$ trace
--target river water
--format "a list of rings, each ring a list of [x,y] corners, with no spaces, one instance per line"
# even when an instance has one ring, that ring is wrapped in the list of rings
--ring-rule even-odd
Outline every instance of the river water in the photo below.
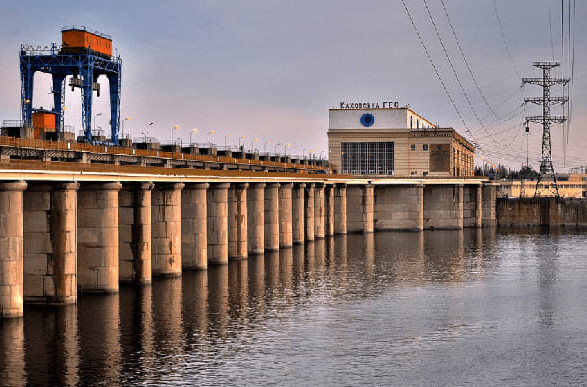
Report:
[[[155,280],[151,287],[123,287],[117,295],[80,295],[77,305],[51,308],[26,305],[24,319],[0,322],[0,385],[146,384],[159,385],[254,385],[265,384],[292,385],[548,385],[587,384],[587,236],[583,233],[500,232],[493,229],[454,231],[427,231],[419,233],[381,232],[375,234],[339,236],[197,272],[185,272],[182,278]]]

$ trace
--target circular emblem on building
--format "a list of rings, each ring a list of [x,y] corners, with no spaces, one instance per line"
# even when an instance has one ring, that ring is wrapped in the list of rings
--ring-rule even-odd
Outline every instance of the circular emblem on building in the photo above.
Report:
[[[369,113],[365,113],[360,117],[360,121],[363,126],[368,127],[372,126],[374,122],[374,117],[373,115]]]

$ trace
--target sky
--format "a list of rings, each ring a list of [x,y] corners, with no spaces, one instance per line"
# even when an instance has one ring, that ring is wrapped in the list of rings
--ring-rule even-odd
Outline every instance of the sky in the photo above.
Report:
[[[521,77],[537,77],[542,74],[531,62],[539,60],[558,60],[564,63],[553,75],[570,77],[566,5],[570,0],[563,0],[566,20],[561,28],[561,0],[335,0],[172,0],[160,1],[108,0],[88,2],[63,0],[58,2],[22,0],[0,2],[0,120],[20,119],[20,82],[18,53],[21,44],[44,45],[59,41],[62,26],[81,25],[113,36],[113,46],[123,60],[121,110],[125,133],[138,138],[145,136],[191,141],[236,144],[266,150],[327,157],[328,110],[344,102],[397,101],[443,127],[453,127],[477,146],[478,163],[489,162],[519,169],[526,160],[527,141],[530,166],[539,169],[542,127],[531,123],[527,140],[524,129],[524,116],[541,114],[540,107],[522,103],[524,97],[541,96],[541,87],[530,85],[522,86]],[[587,125],[587,57],[587,4],[577,0],[573,13],[574,61],[571,120],[568,132],[559,125],[552,126],[552,146],[555,169],[559,172],[586,165]],[[66,124],[81,130],[81,91],[68,89],[66,96]],[[50,76],[38,73],[35,78],[34,107],[52,107]],[[108,131],[108,92],[94,101],[95,125]],[[562,88],[553,86],[551,95],[562,95]],[[561,29],[565,28],[565,43],[561,45]],[[107,91],[106,77],[98,80]],[[559,107],[553,107],[553,113],[563,114]],[[446,50],[438,39],[435,26]],[[414,23],[410,22],[404,3]]]

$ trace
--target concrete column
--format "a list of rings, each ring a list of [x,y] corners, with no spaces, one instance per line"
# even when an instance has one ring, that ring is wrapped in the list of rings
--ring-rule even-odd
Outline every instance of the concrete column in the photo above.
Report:
[[[347,187],[347,224],[348,232],[356,232],[369,233],[374,231],[374,186],[370,184],[365,185],[352,185]]]
[[[314,205],[314,195],[315,183],[307,183],[304,196],[305,212],[305,241],[313,241],[315,238],[314,231],[315,233],[314,212],[315,214]]]
[[[400,185],[393,184],[389,185],[378,185],[375,191],[375,230],[395,230],[418,231],[423,229],[423,184],[404,184]]]
[[[483,227],[497,226],[496,209],[497,184],[491,183],[487,183],[483,185],[482,200],[482,223]]]
[[[23,192],[28,185],[24,182],[1,182],[0,187],[0,318],[23,317]]]
[[[56,183],[51,185],[47,184],[38,184],[30,185],[24,195],[24,302],[59,304],[75,303],[77,299],[77,273],[76,262],[77,256],[76,231],[77,191],[79,184],[75,183]]]
[[[482,227],[482,187],[478,184],[466,184],[463,189],[463,227]]]
[[[264,226],[265,234],[265,252],[279,250],[279,191],[280,183],[269,183],[266,185],[264,202],[265,220]]]
[[[186,185],[182,193],[182,226],[182,248],[182,269],[190,270],[207,268],[207,189],[211,186],[207,183],[191,183]]]
[[[323,239],[325,235],[325,191],[324,184],[320,183],[316,183],[314,191],[314,235],[315,239]]]
[[[347,234],[347,188],[346,184],[337,184],[335,188],[334,195],[334,234]]]
[[[264,252],[265,239],[264,235],[265,231],[265,208],[264,210],[265,183],[251,183],[249,186],[247,198],[247,216],[248,248],[250,254],[263,254]]]
[[[292,242],[295,244],[303,244],[305,240],[305,209],[304,200],[306,184],[304,183],[297,183],[293,185],[292,194]]]
[[[78,262],[78,291],[83,292],[119,292],[119,250],[118,227],[118,214],[119,206],[118,193],[123,184],[116,182],[110,183],[96,183],[82,184],[78,194],[78,236],[77,240]]]
[[[476,201],[476,220],[475,227],[481,228],[483,225],[483,188],[481,184],[480,184],[476,186],[477,190]]]
[[[325,236],[330,236],[334,235],[334,185],[326,185],[325,188]]]
[[[229,183],[211,183],[207,193],[207,231],[208,253],[208,264],[228,264],[228,195]]]
[[[152,214],[152,277],[170,277],[181,276],[181,191],[184,187],[184,183],[166,183],[156,185],[152,195],[152,204],[151,208]]]
[[[248,254],[247,243],[247,193],[248,183],[232,183],[228,193],[228,255],[230,259],[240,259],[247,258]]]
[[[293,246],[293,236],[292,213],[292,193],[293,183],[283,183],[279,189],[279,243],[280,247],[287,248]]]
[[[463,229],[463,184],[429,184],[424,187],[424,201],[423,205],[424,211],[424,229]]]
[[[119,194],[119,278],[121,282],[131,282],[141,284],[151,283],[152,249],[152,224],[151,220],[152,192],[155,184],[148,182],[125,184]]]

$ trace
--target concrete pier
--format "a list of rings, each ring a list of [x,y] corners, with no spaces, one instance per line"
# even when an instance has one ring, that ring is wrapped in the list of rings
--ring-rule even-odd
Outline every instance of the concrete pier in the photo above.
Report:
[[[315,195],[314,191],[315,187],[315,183],[307,183],[306,186],[304,195],[305,215],[304,219],[305,225],[305,241],[313,241],[315,238],[315,228],[314,215],[315,211],[314,204]]]
[[[118,194],[123,185],[117,181],[113,183],[92,183],[82,184],[78,192],[78,227],[77,231],[78,235],[77,245],[78,255],[77,269],[78,277],[78,291],[83,292],[119,292],[119,256],[118,217],[119,205]]]
[[[207,189],[211,186],[207,183],[190,183],[185,185],[182,195],[182,215],[181,213],[182,221],[182,269],[190,270],[207,268]]]
[[[24,182],[1,182],[0,187],[0,306],[0,317],[4,318],[23,317],[23,192],[28,185]]]
[[[207,229],[208,251],[208,264],[228,264],[228,197],[229,183],[211,183],[207,193]]]
[[[240,259],[247,258],[248,254],[247,231],[247,193],[248,183],[232,183],[228,192],[228,253],[229,259]]]
[[[324,184],[316,184],[314,191],[314,239],[323,239],[325,235],[325,189]]]
[[[293,244],[293,232],[292,209],[292,195],[293,183],[282,183],[279,189],[279,246],[282,248],[290,248]]]
[[[424,186],[421,184],[408,184],[404,185],[381,185],[376,187],[375,194],[375,230],[395,230],[418,231],[423,230],[423,192]]]
[[[445,184],[429,185],[424,188],[424,229],[463,229],[463,184],[453,184],[449,185]]]
[[[369,233],[374,231],[374,186],[370,184],[366,185],[349,185],[347,189],[347,228],[348,232],[356,232]]]
[[[265,252],[276,251],[279,249],[279,191],[280,183],[269,183],[266,185],[264,202],[265,220],[264,224],[265,236]]]
[[[347,188],[346,184],[336,184],[334,191],[334,233],[338,235],[339,234],[347,234]]]
[[[463,188],[463,227],[482,227],[482,187],[479,185],[465,185]]]
[[[249,186],[247,198],[247,219],[248,247],[249,253],[255,255],[264,253],[265,237],[265,206],[264,202],[265,192],[265,183],[251,183]]]
[[[491,227],[497,225],[496,205],[497,197],[497,184],[485,183],[482,189],[482,227]]]
[[[292,242],[295,244],[303,244],[305,240],[305,199],[304,201],[306,183],[294,183],[292,190]]]
[[[325,236],[330,236],[334,235],[334,218],[335,220],[334,213],[334,185],[325,185],[325,200],[324,205],[325,211],[324,209],[325,215]]]
[[[28,303],[68,304],[77,302],[77,274],[76,261],[77,257],[76,232],[77,190],[80,184],[74,183],[66,183],[40,184],[30,184],[24,196],[24,301]]]
[[[146,284],[151,283],[152,248],[151,239],[152,233],[151,214],[152,196],[151,192],[154,187],[154,183],[144,182],[142,183],[132,183],[123,185],[123,189],[119,193],[119,278],[121,282],[128,282],[140,284]]]
[[[181,276],[181,192],[184,187],[184,183],[165,183],[163,184],[156,184],[152,194],[152,204],[151,208],[152,214],[152,277],[170,277]]]

